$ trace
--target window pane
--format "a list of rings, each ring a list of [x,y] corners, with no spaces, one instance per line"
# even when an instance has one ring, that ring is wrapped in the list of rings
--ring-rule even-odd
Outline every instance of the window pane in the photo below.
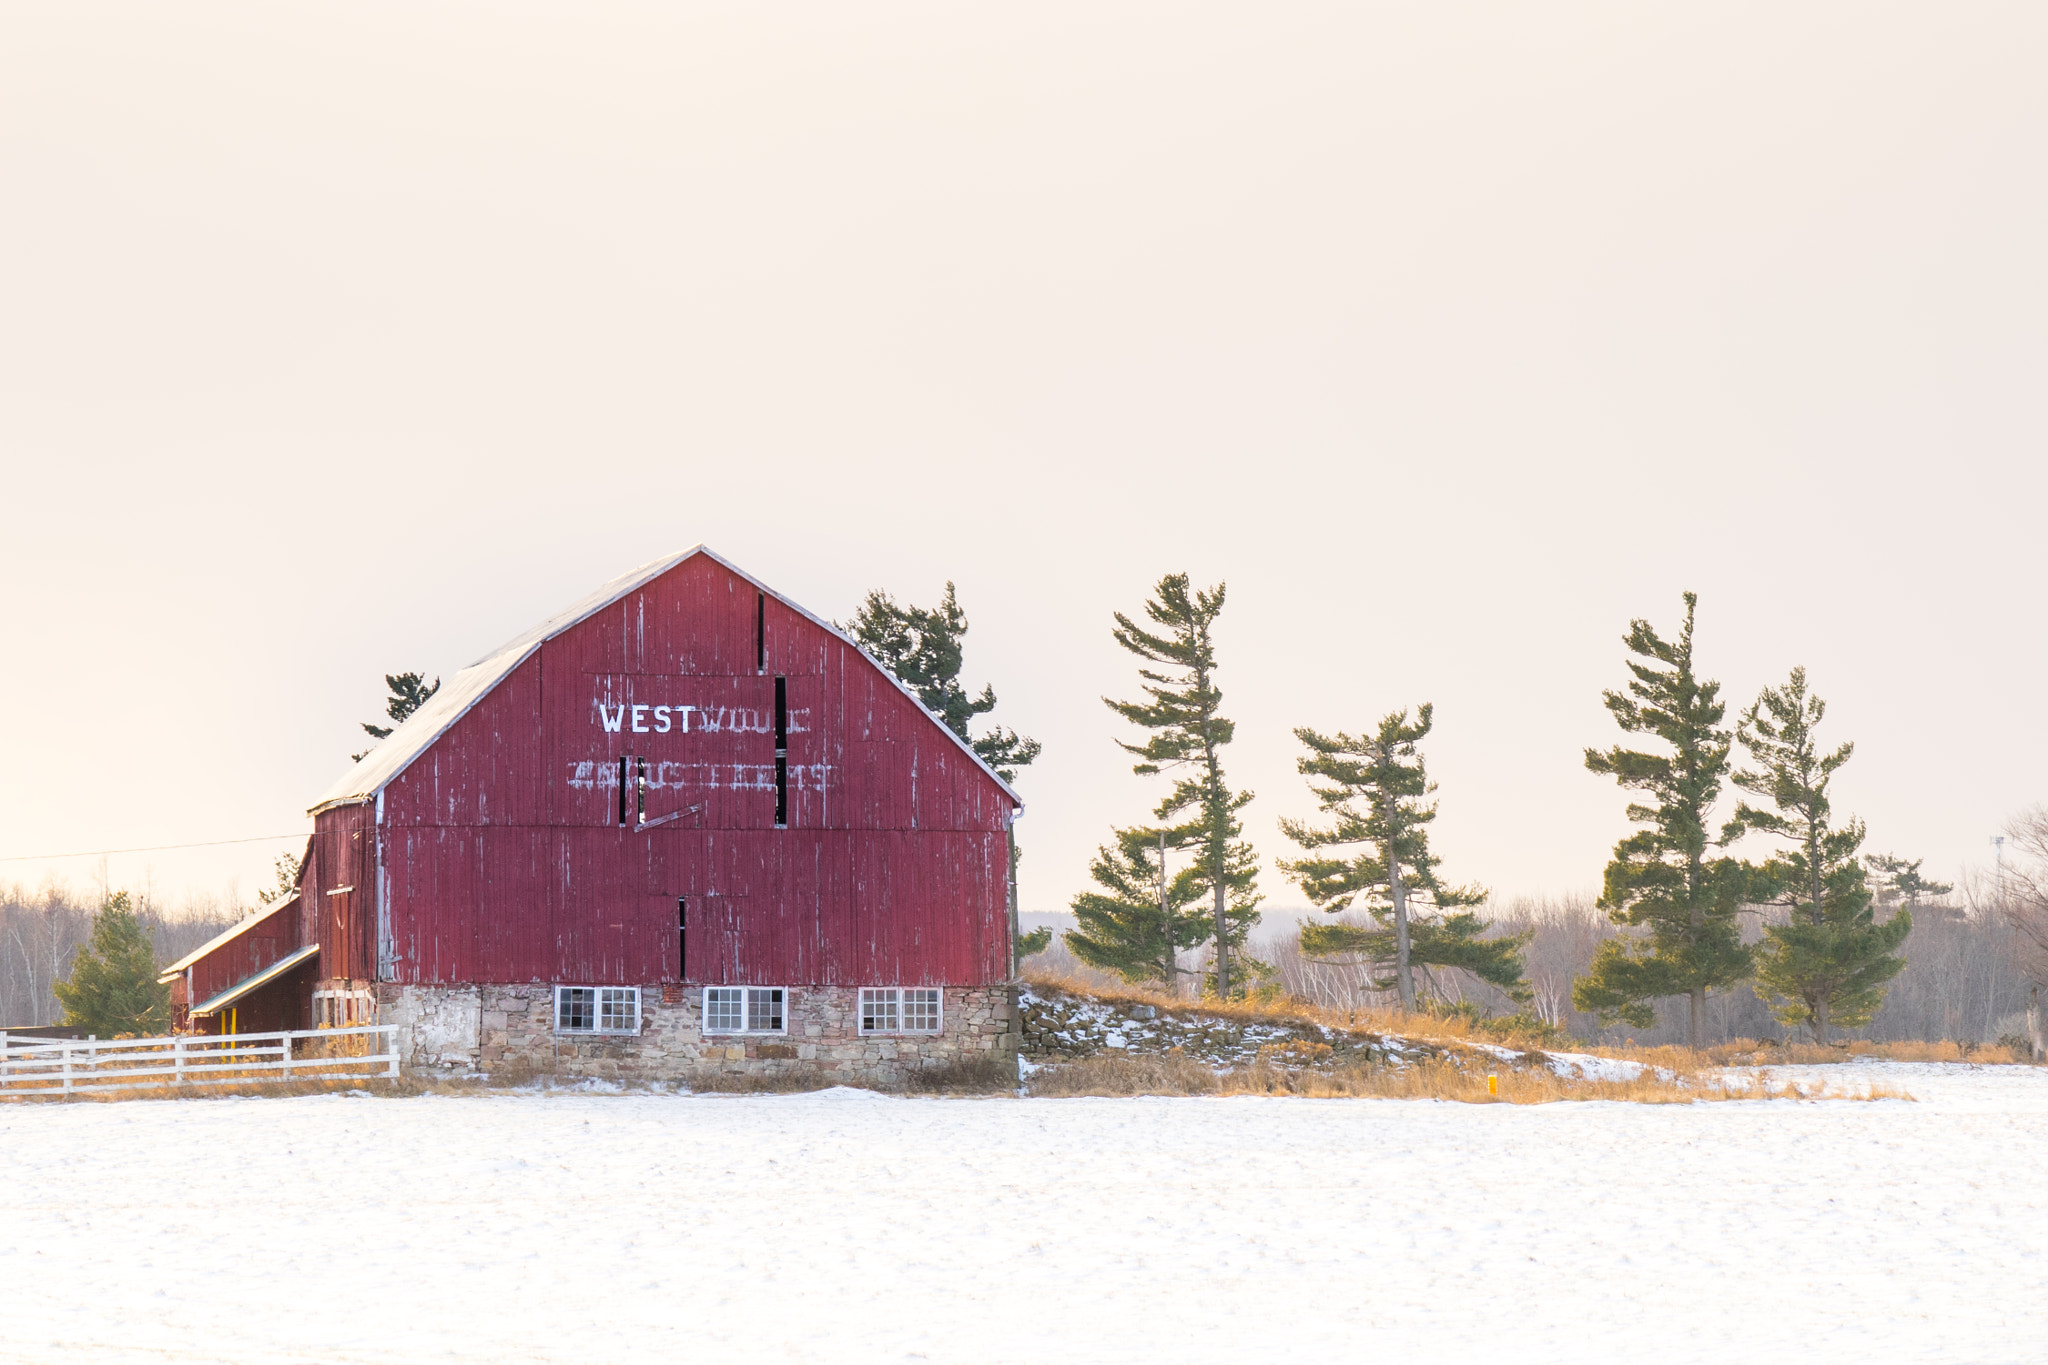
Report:
[[[747,992],[747,1030],[752,1031],[780,1031],[783,1026],[783,991],[779,989],[752,989]]]
[[[705,992],[705,1031],[738,1032],[743,1027],[742,1010],[743,992],[737,988],[712,988]]]
[[[590,988],[560,988],[557,994],[557,1029],[561,1031],[591,1031],[595,1026],[595,991]]]
[[[861,1030],[865,1032],[895,1032],[899,1026],[897,991],[889,988],[863,988],[861,995]]]
[[[904,1028],[911,1031],[937,1032],[940,1028],[940,993],[937,988],[929,989],[908,989],[903,992]]]
[[[599,991],[599,1028],[606,1031],[637,1033],[637,988],[607,988]]]
[[[865,1032],[878,1031],[884,1027],[882,1021],[886,997],[891,993],[873,988],[863,988],[860,993],[860,1010],[859,1029]]]

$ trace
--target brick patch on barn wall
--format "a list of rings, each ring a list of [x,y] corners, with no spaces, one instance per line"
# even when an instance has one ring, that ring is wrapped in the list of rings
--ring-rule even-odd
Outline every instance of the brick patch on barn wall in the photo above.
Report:
[[[1015,1057],[1018,1041],[1016,989],[1008,985],[945,988],[940,1034],[860,1034],[857,988],[825,986],[789,988],[785,1034],[703,1035],[700,986],[650,986],[641,988],[641,1032],[634,1036],[558,1034],[552,1029],[553,993],[551,985],[385,985],[378,987],[380,1022],[401,1025],[400,1051],[409,1072],[476,1071],[635,1081],[688,1081],[713,1075],[746,1076],[816,1075],[828,1079],[875,1084],[899,1084],[912,1072],[988,1056]]]

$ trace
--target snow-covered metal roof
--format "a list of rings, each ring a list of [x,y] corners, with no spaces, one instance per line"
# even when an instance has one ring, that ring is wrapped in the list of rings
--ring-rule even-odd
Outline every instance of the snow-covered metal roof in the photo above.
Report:
[[[282,900],[247,917],[166,968],[159,975],[159,982],[169,982],[210,954],[286,910],[299,904],[299,895],[295,893]]]
[[[533,627],[447,679],[420,709],[400,724],[309,808],[309,814],[371,800],[541,645],[693,557],[703,555],[854,648],[934,721],[938,728],[1002,789],[1019,813],[1024,807],[1020,796],[974,749],[931,712],[910,688],[832,622],[819,618],[701,544],[684,551],[658,559],[607,582],[573,605]]]

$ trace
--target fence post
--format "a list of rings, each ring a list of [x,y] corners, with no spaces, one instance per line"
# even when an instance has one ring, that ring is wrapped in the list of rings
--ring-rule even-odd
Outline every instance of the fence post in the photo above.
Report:
[[[62,1093],[70,1094],[73,1090],[72,1075],[72,1050],[68,1041],[62,1048],[61,1057]]]
[[[182,1085],[185,1081],[184,1069],[185,1063],[185,1040],[183,1035],[177,1035],[173,1040],[174,1085]]]
[[[398,1046],[397,1025],[387,1026],[382,1030],[389,1056],[389,1060],[386,1075],[390,1078],[397,1079],[400,1074],[400,1064]]]
[[[292,1034],[288,1031],[280,1033],[282,1066],[281,1070],[282,1078],[287,1081],[291,1078],[292,1050]]]

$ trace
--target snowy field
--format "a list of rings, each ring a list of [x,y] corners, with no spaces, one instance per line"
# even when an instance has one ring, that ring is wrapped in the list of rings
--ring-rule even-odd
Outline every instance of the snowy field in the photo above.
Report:
[[[1251,1362],[1297,1358],[1361,1361],[2042,1361],[2048,1358],[2048,1069],[1869,1065],[1801,1071],[1904,1088],[1920,1102],[1491,1106],[1373,1100],[889,1099],[851,1091],[759,1098],[590,1095],[392,1099],[358,1097],[0,1106],[0,1359],[30,1361],[642,1361]]]

